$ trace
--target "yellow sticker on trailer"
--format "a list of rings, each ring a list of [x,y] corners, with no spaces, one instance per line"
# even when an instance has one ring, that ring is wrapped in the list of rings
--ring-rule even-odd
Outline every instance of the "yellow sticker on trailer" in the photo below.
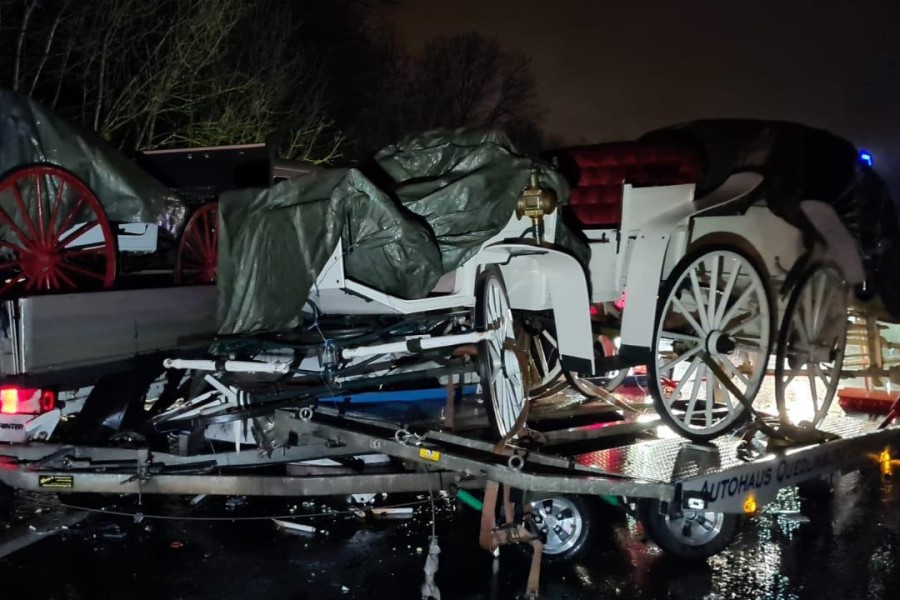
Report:
[[[40,488],[51,489],[70,489],[74,488],[74,476],[66,475],[46,475],[44,476],[39,476],[38,485]]]
[[[429,461],[438,462],[440,459],[440,451],[432,450],[424,448],[420,448],[419,452],[419,456],[424,459]]]

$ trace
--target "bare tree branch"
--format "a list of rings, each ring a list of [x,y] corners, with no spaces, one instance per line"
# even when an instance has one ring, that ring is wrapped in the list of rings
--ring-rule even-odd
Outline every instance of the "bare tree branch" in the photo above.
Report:
[[[23,48],[30,19],[33,12],[37,4],[37,0],[33,0],[27,2],[23,18],[20,25],[18,38],[16,48],[13,79],[13,90],[18,91],[20,83],[20,72],[22,64],[24,58],[23,53]]]
[[[67,0],[57,14],[49,31],[41,58],[33,76],[31,85],[29,91],[29,95],[34,94],[36,86],[46,64],[58,28],[69,4]]]

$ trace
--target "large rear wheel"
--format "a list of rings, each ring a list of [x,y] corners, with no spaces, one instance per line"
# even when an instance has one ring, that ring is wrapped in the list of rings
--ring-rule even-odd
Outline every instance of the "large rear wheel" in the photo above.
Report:
[[[92,191],[72,173],[56,165],[38,164],[14,170],[0,180],[0,297],[10,297],[33,292],[62,292],[111,287],[115,281],[117,256],[116,243],[112,228],[101,204]]]
[[[682,259],[672,272],[661,293],[653,344],[653,359],[648,366],[648,381],[656,408],[664,422],[685,437],[699,441],[712,439],[734,428],[750,415],[744,403],[753,403],[765,375],[770,345],[771,322],[769,292],[764,275],[749,257],[734,247],[701,248]]]

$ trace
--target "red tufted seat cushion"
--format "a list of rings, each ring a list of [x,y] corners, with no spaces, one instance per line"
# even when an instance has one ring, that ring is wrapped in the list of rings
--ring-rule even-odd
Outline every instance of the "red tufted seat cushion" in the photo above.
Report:
[[[550,154],[557,159],[558,166],[571,181],[570,209],[584,227],[617,227],[621,220],[622,191],[624,183],[640,186],[672,185],[695,182],[699,176],[700,162],[696,154],[680,145],[643,142],[622,142],[563,149]]]

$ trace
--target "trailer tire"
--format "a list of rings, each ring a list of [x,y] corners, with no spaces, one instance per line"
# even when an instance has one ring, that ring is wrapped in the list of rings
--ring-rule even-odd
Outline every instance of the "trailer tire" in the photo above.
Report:
[[[546,562],[559,563],[572,561],[578,558],[591,547],[595,538],[597,521],[594,507],[586,497],[576,495],[556,494],[527,495],[525,501],[529,503],[535,525],[548,536],[544,546],[543,557]],[[572,537],[564,539],[551,531],[556,526],[564,529],[567,527]]]
[[[641,501],[638,506],[638,515],[648,537],[652,541],[670,557],[681,560],[702,560],[721,552],[731,543],[739,528],[739,515],[707,511],[691,511],[685,510],[683,516],[673,517],[660,512],[660,501],[655,499]],[[712,531],[703,529],[697,537],[692,537],[701,518],[707,521],[712,520]]]

